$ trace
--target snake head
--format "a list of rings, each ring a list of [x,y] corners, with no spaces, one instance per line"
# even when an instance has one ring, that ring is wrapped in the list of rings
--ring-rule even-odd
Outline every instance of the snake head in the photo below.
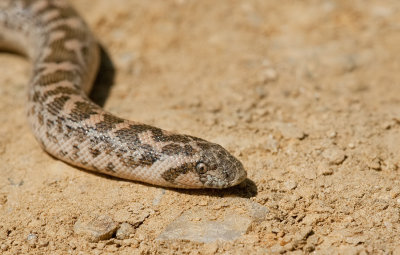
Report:
[[[217,144],[207,142],[203,144],[199,144],[199,146],[202,150],[200,159],[196,163],[195,170],[199,177],[200,182],[204,185],[205,188],[225,188],[233,186],[238,184],[245,180],[247,176],[247,174],[241,162],[233,156],[225,149],[221,146]]]
[[[241,162],[233,156],[225,149],[220,145],[208,142],[204,140],[196,138],[195,146],[191,146],[197,148],[196,152],[188,163],[187,161],[179,166],[163,173],[163,178],[171,183],[173,187],[186,188],[211,188],[220,189],[230,187],[238,184],[247,178],[247,174]]]

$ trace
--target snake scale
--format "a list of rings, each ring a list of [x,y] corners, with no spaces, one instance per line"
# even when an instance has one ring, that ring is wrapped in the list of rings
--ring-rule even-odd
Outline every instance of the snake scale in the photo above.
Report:
[[[242,163],[221,146],[192,136],[177,134],[144,124],[120,118],[104,110],[88,98],[100,61],[98,45],[85,22],[65,0],[0,0],[0,49],[19,53],[27,56],[31,61],[33,66],[28,91],[27,114],[32,131],[42,148],[50,154],[70,164],[86,169],[122,178],[166,187],[187,188],[224,188],[236,185],[244,180],[247,175]]]

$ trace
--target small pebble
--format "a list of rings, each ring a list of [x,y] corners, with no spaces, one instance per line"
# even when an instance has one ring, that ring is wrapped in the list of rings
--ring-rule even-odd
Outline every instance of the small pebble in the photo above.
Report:
[[[306,224],[307,225],[312,225],[318,223],[318,221],[320,221],[322,217],[320,214],[313,213],[309,213],[311,214],[308,214],[303,218],[302,223]]]
[[[97,249],[101,249],[100,250],[104,249],[104,248],[106,245],[107,244],[103,242],[99,242],[97,245]]]
[[[259,222],[264,221],[269,212],[268,208],[256,202],[250,201],[249,201],[247,205],[249,213],[254,222]]]
[[[205,209],[203,210],[198,210],[188,211],[183,214],[170,223],[164,231],[156,238],[159,240],[189,240],[194,242],[209,243],[215,242],[219,240],[224,241],[234,241],[246,233],[250,227],[252,222],[251,218],[232,212],[228,213],[223,219],[217,220],[213,217],[211,219]]]
[[[0,250],[4,252],[8,250],[9,248],[10,247],[6,244],[2,244],[0,247]]]
[[[166,190],[165,189],[161,189],[160,193],[159,191],[158,193],[153,200],[152,203],[154,206],[158,206],[160,203],[166,192]]]
[[[277,244],[274,245],[269,248],[270,253],[273,254],[281,254],[285,253],[285,247],[284,247],[277,243]]]
[[[278,74],[276,70],[270,67],[265,69],[260,73],[260,82],[264,83],[273,82],[271,81],[276,81],[278,77]]]
[[[265,89],[265,86],[263,85],[259,86],[258,85],[255,89],[255,92],[258,97],[258,99],[262,99],[266,97],[268,94]]]
[[[252,115],[250,114],[244,114],[243,117],[243,121],[245,121],[247,123],[251,123],[253,120]]]
[[[77,247],[77,245],[75,241],[72,240],[68,243],[69,247],[71,247],[74,251]],[[94,244],[92,244],[93,246],[94,248]]]
[[[284,184],[285,189],[289,191],[289,190],[293,190],[294,189],[297,187],[297,183],[296,182],[292,180],[287,180],[289,181],[285,181]]]
[[[355,148],[355,144],[353,143],[349,143],[348,146],[350,149],[354,149]]]
[[[277,126],[277,127],[282,135],[286,138],[292,138],[301,139],[305,138],[306,134],[300,129],[296,126],[292,124],[288,123],[279,123]]]
[[[122,223],[118,230],[117,230],[116,234],[116,238],[122,240],[122,239],[126,239],[130,237],[130,235],[134,233],[135,231],[135,229],[131,224],[127,223]]]
[[[223,123],[225,127],[229,128],[233,128],[233,127],[237,126],[237,122],[233,120],[225,120]]]
[[[30,246],[34,248],[36,247],[36,243],[38,238],[36,234],[31,233],[27,236],[27,240]]]
[[[389,194],[390,194],[390,196],[392,199],[397,198],[400,194],[400,188],[396,186],[397,187],[395,187],[391,190]]]
[[[303,175],[306,179],[313,180],[317,177],[316,171],[315,173],[314,169],[310,168],[306,169],[305,170],[303,173]]]
[[[318,173],[321,175],[326,175],[324,176],[331,175],[333,174],[333,170],[331,166],[328,165],[330,164],[323,163],[318,166]]]
[[[200,200],[199,202],[198,200],[198,205],[203,206],[207,206],[208,205],[208,201],[206,200]]]
[[[335,131],[332,131],[328,132],[327,136],[330,138],[335,138],[337,136],[337,132]]]
[[[38,235],[31,233],[27,236],[27,240],[30,241],[36,241],[37,240],[37,236]]]
[[[97,242],[101,240],[106,240],[112,237],[112,236],[116,231],[118,226],[117,223],[112,220],[109,216],[102,215],[87,222],[79,220],[75,223],[74,230],[76,234],[85,236],[88,241],[93,242]]]
[[[7,195],[3,194],[0,194],[0,205],[2,205],[6,204],[8,200]]]
[[[387,121],[382,124],[382,129],[388,130],[392,128],[395,124],[393,121]]]
[[[49,243],[49,241],[47,240],[40,240],[38,246],[41,247],[47,247]]]
[[[298,231],[294,238],[294,239],[299,241],[302,240],[306,240],[309,236],[313,234],[313,230],[311,226],[306,226],[304,227]]]
[[[113,253],[118,251],[118,247],[115,245],[108,245],[106,250],[109,252],[113,252]]]
[[[257,116],[262,117],[267,116],[269,114],[270,110],[271,109],[265,108],[258,108],[254,110],[254,112]]]
[[[347,72],[351,72],[357,69],[358,65],[354,56],[349,55],[344,59],[343,66],[343,71]]]
[[[392,254],[395,255],[400,255],[400,245],[396,246],[398,247],[395,247]]]
[[[274,138],[271,134],[267,139],[263,147],[266,150],[274,153],[278,152],[279,148],[279,142],[275,139]]]
[[[221,103],[217,102],[217,103],[207,105],[206,107],[208,112],[214,113],[218,113],[219,112],[223,109],[223,105]]]
[[[215,254],[217,252],[219,247],[218,246],[218,242],[211,242],[213,243],[208,243],[203,246],[203,250],[204,254]]]
[[[381,170],[381,164],[380,159],[376,158],[372,160],[367,163],[369,168],[374,170],[379,171]]]
[[[328,160],[329,164],[334,164],[338,165],[342,163],[345,160],[346,156],[344,151],[336,147],[332,147],[325,150],[324,151],[322,154],[323,157]]]
[[[364,243],[368,238],[366,236],[360,235],[362,236],[354,236],[345,238],[345,241],[350,244],[356,245]]]
[[[144,207],[144,205],[140,203],[131,203],[128,207],[118,211],[117,212],[114,216],[114,220],[118,222],[126,222],[130,224],[134,227],[136,228],[144,222],[146,218],[148,218],[153,212],[153,210]]]

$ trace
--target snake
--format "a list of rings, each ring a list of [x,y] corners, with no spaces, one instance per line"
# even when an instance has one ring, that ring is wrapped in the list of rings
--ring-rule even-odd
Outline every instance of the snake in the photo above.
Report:
[[[29,59],[32,65],[26,105],[27,118],[33,134],[40,145],[45,151],[56,158],[79,168],[124,179],[170,188],[197,189],[208,188],[221,189],[237,185],[247,178],[247,173],[241,162],[220,145],[193,136],[175,133],[142,123],[121,118],[103,109],[89,98],[101,61],[99,44],[86,23],[74,8],[65,0],[0,0],[0,47],[2,51],[14,52],[22,55]]]

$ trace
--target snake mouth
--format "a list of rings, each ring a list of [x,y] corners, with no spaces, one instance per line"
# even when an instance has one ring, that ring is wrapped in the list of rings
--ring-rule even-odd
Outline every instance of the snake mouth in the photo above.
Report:
[[[244,169],[240,171],[239,170],[237,175],[232,181],[228,181],[217,177],[212,175],[207,175],[202,177],[201,180],[206,188],[207,188],[221,189],[231,187],[239,184],[244,181],[247,177],[247,173]]]
[[[240,171],[239,172],[232,185],[233,186],[237,185],[243,182],[247,177],[247,173],[244,169]]]

